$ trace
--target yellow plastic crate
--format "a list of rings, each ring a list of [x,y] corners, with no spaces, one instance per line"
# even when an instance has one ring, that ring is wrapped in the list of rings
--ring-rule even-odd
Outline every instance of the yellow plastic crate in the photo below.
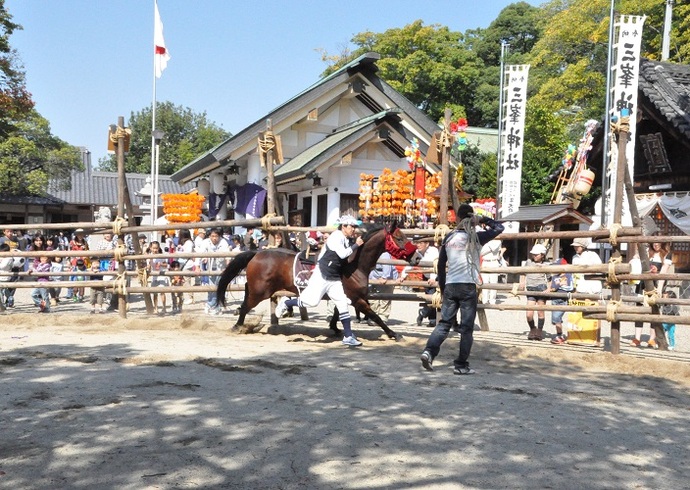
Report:
[[[582,312],[569,312],[564,317],[564,326],[567,336],[567,343],[572,344],[581,345],[598,346],[600,339],[600,320],[584,319]],[[598,304],[596,302],[589,300],[570,300],[569,305],[586,306],[593,306]]]

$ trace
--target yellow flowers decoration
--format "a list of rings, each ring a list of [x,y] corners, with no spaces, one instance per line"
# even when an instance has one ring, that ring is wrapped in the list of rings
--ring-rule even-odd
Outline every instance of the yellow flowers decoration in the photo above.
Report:
[[[202,209],[205,198],[197,193],[191,194],[165,194],[161,195],[163,206],[163,210],[169,222],[178,223],[194,222],[201,221]]]

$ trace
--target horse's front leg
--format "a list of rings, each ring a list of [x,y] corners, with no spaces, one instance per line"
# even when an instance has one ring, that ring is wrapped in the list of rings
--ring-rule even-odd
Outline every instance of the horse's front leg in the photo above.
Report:
[[[366,317],[374,322],[384,330],[388,337],[397,341],[402,340],[403,338],[402,334],[399,334],[390,329],[386,324],[379,316],[379,315],[372,310],[368,302],[364,299],[359,299],[356,303],[355,308],[359,311],[363,313]]]

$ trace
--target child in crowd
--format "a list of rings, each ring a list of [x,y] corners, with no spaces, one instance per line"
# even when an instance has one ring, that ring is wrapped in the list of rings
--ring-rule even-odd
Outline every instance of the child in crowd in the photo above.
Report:
[[[60,272],[64,271],[63,261],[62,257],[53,257],[51,265],[51,273]],[[51,287],[49,289],[49,293],[51,300],[51,306],[57,306],[59,303],[59,297],[61,292],[61,288]],[[61,281],[67,278],[60,275],[56,275],[51,277],[51,281]]]
[[[105,291],[105,286],[92,287],[91,288],[90,302],[91,306],[91,314],[100,313],[98,314],[104,313],[103,306]],[[103,276],[100,274],[101,270],[101,264],[97,257],[91,260],[91,273],[99,273],[90,276],[89,280],[102,280]]]
[[[526,318],[530,331],[528,335],[528,340],[537,340],[541,341],[543,338],[543,330],[545,322],[545,311],[541,310],[537,310],[537,323],[535,326],[534,317],[535,311],[528,307],[538,305],[542,306],[546,304],[545,298],[542,296],[530,295],[529,292],[544,292],[548,287],[546,274],[541,272],[531,272],[520,276],[519,289],[527,291],[527,305]],[[535,244],[529,252],[530,258],[523,264],[527,267],[540,267],[546,265],[544,261],[546,257],[547,251],[546,247],[542,244]]]
[[[675,323],[662,323],[662,326],[667,337],[669,350],[675,350],[675,330],[676,326]],[[665,305],[662,305],[660,309],[662,315],[673,315],[677,316],[680,315],[680,309],[678,305],[672,304]],[[674,299],[677,297],[674,291],[665,291],[663,295],[664,298],[669,298]]]
[[[563,293],[572,293],[574,289],[574,284],[573,275],[569,273],[554,274],[551,278],[550,290],[554,292]],[[551,339],[551,343],[559,345],[565,344],[566,340],[563,334],[563,319],[565,312],[563,311],[552,311],[551,315],[551,319],[556,331],[556,335]],[[568,301],[563,298],[555,298],[551,301],[553,305],[567,305]],[[563,260],[558,262],[558,264],[567,263]]]
[[[36,280],[41,285],[33,289],[31,293],[31,297],[35,305],[39,308],[39,312],[44,313],[50,312],[50,296],[48,290],[48,284],[50,279],[49,274],[51,270],[51,264],[49,256],[39,256],[39,262],[34,264],[29,272],[37,275]]]
[[[0,260],[0,271],[8,274],[0,276],[0,285],[10,282],[12,277],[10,274],[14,267],[14,257],[2,257]],[[0,287],[0,300],[7,308],[8,304],[9,293],[13,289]],[[3,242],[0,246],[0,252],[9,252],[10,248],[9,244]]]
[[[150,275],[151,273],[151,287],[170,286],[170,279],[168,276],[164,275],[168,268],[168,258],[156,258],[155,257],[148,259],[147,269]],[[153,293],[154,314],[159,314],[158,303],[159,295],[161,302],[162,310],[159,312],[165,316],[166,310],[166,293]],[[163,253],[159,241],[152,241],[149,246],[148,253],[155,256]]]
[[[170,270],[173,275],[172,278],[171,285],[177,287],[185,285],[185,277],[175,273],[181,271],[181,266],[179,261],[173,260],[170,264]],[[182,308],[184,301],[183,292],[171,292],[172,304],[172,312],[173,314],[182,312]]]
[[[78,258],[76,262],[71,271],[73,274],[71,277],[73,281],[77,282],[77,283],[85,281],[88,278],[83,274],[88,271],[85,260],[82,258]],[[84,298],[85,291],[85,287],[73,287],[73,298],[74,302],[82,302]]]

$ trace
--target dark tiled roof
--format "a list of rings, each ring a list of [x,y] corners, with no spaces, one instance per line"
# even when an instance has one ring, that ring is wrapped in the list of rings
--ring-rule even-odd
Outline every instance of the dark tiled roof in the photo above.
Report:
[[[592,220],[571,207],[571,204],[545,204],[547,205],[520,206],[517,212],[505,217],[501,218],[502,221],[535,222],[546,224],[551,224],[556,221],[563,223],[577,223],[592,224]]]
[[[45,206],[58,205],[64,204],[64,201],[50,196],[31,196],[27,195],[21,196],[2,194],[0,194],[0,203],[5,204],[24,204]]]
[[[71,189],[67,190],[60,190],[54,181],[49,185],[48,196],[59,201],[71,204],[78,204],[110,206],[116,205],[118,201],[118,176],[117,172],[84,171],[84,172],[72,172]],[[148,174],[126,173],[126,179],[131,201],[134,206],[142,205],[142,198],[136,193],[145,186]],[[192,183],[180,184],[172,181],[170,176],[160,175],[159,180],[160,193],[186,193],[194,187]]]
[[[690,140],[690,66],[642,59],[640,67],[639,89],[657,108],[662,116],[682,134]]]

